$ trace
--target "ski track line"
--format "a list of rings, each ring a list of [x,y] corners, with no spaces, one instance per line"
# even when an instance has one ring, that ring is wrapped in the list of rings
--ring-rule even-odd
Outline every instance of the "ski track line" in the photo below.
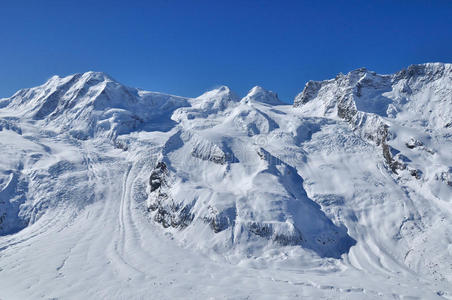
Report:
[[[127,190],[127,183],[129,175],[132,165],[128,162],[126,169],[122,178],[121,193],[119,206],[118,210],[116,214],[118,217],[117,230],[115,231],[115,235],[113,243],[113,251],[109,252],[112,261],[112,265],[117,269],[118,274],[125,277],[126,280],[129,281],[135,278],[139,277],[143,277],[144,273],[135,267],[130,264],[126,259],[126,252],[125,250],[128,239],[127,232],[128,229],[126,224],[127,216],[127,207],[129,204],[128,200],[129,196]]]
[[[78,228],[75,226],[65,226],[61,233],[63,236],[70,233],[71,231],[76,230],[77,237],[73,240],[73,246],[69,248],[67,256],[64,259],[61,265],[56,269],[58,278],[64,276],[64,267],[68,265],[75,256],[79,255],[83,255],[83,261],[87,262],[90,261],[89,256],[91,247],[92,248],[98,234],[98,229],[102,228],[102,224],[109,212],[111,205],[107,199],[103,199],[103,192],[96,189],[94,191],[94,203],[87,206],[90,208],[93,207],[102,206],[101,211],[95,210],[88,213],[87,218],[93,218],[94,222],[87,229],[83,228]],[[98,183],[103,177],[101,171],[102,164],[98,163],[101,157],[85,148],[84,146],[83,158],[87,169],[88,182],[90,185]],[[76,217],[80,222],[80,214]],[[78,223],[74,223],[73,225],[78,225]],[[94,217],[99,214],[99,217]],[[70,232],[65,232],[67,230]]]

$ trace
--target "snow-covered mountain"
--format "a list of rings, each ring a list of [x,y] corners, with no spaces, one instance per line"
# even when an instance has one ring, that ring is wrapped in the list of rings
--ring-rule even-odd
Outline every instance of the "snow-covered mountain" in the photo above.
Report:
[[[188,298],[266,298],[325,297],[350,299],[404,297],[433,298],[452,298],[452,64],[430,63],[411,67],[391,75],[380,75],[362,68],[322,82],[309,81],[291,106],[281,101],[275,93],[255,86],[242,99],[224,85],[195,98],[180,97],[125,87],[104,73],[90,72],[63,77],[54,76],[41,86],[19,91],[10,98],[0,99],[0,142],[2,146],[0,165],[0,289],[6,299],[95,297],[100,298]]]

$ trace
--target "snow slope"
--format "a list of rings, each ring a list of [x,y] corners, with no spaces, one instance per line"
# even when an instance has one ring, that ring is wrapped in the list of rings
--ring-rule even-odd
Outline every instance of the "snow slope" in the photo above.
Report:
[[[2,149],[0,164],[0,299],[78,299],[82,298],[135,299],[213,298],[240,299],[310,298],[351,299],[452,299],[452,65],[436,63],[412,66],[393,75],[380,75],[362,68],[323,82],[309,82],[291,106],[281,102],[275,93],[256,86],[242,99],[224,85],[195,98],[185,98],[126,87],[103,73],[89,72],[61,78],[56,76],[41,86],[19,91],[10,98],[0,99],[0,141]]]

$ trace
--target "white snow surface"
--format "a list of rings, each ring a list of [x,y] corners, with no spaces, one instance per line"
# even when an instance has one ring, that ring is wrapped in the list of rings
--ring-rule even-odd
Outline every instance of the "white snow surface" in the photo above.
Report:
[[[430,63],[409,67],[393,75],[380,75],[365,69],[359,69],[326,81],[308,83],[291,105],[283,104],[275,93],[256,86],[242,99],[224,85],[195,98],[180,97],[125,87],[104,73],[90,72],[61,78],[56,75],[41,86],[20,91],[0,101],[0,299],[389,299],[452,299],[452,64]]]

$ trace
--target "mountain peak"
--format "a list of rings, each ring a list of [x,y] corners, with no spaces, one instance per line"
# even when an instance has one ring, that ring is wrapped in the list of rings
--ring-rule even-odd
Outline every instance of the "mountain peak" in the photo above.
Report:
[[[409,66],[405,69],[403,69],[395,74],[396,79],[408,78],[420,76],[424,76],[428,79],[437,79],[443,77],[447,74],[452,74],[452,64],[436,62],[433,63],[415,64]],[[446,75],[447,77],[451,75]]]
[[[350,72],[345,75],[341,74],[335,78],[323,81],[309,81],[301,93],[294,98],[294,107],[302,107],[306,111],[321,116],[338,117],[346,120],[354,124],[361,124],[362,120],[357,118],[373,118],[373,116],[388,117],[394,119],[399,117],[403,118],[404,112],[410,111],[410,115],[418,122],[413,122],[413,127],[418,125],[432,129],[447,128],[450,122],[450,105],[444,100],[450,98],[452,77],[452,65],[441,63],[428,63],[412,65],[394,74],[383,75],[361,68]]]
[[[52,92],[51,91],[67,90],[71,88],[76,89],[81,89],[87,87],[91,87],[96,86],[100,84],[112,83],[119,86],[120,84],[110,76],[108,74],[101,72],[89,71],[84,73],[77,73],[70,75],[62,77],[55,75],[46,81],[43,85],[35,88],[47,90],[46,91]]]
[[[68,81],[72,79],[81,79],[85,81],[93,80],[100,81],[110,81],[117,82],[112,77],[107,74],[103,72],[93,71],[86,71],[88,72],[80,73],[76,73],[66,76],[60,77],[59,75],[55,75],[50,78],[46,83],[52,83],[62,81]]]
[[[82,73],[82,78],[90,79],[94,79],[102,81],[116,81],[109,75],[103,72],[95,71],[87,71],[89,72]]]
[[[279,99],[277,94],[271,91],[267,90],[262,87],[258,86],[254,86],[243,99],[242,101],[249,102],[249,101],[253,102],[257,102],[274,105],[281,104],[282,104],[281,100]]]
[[[195,99],[195,103],[199,105],[206,110],[213,110],[215,111],[224,109],[227,106],[232,102],[237,102],[240,100],[236,94],[228,87],[223,85],[219,87],[212,90],[206,92],[196,98]]]
[[[197,97],[198,98],[209,98],[219,96],[223,97],[221,96],[232,97],[230,98],[236,100],[237,96],[235,94],[229,87],[225,85],[222,85],[218,87],[208,91]]]

